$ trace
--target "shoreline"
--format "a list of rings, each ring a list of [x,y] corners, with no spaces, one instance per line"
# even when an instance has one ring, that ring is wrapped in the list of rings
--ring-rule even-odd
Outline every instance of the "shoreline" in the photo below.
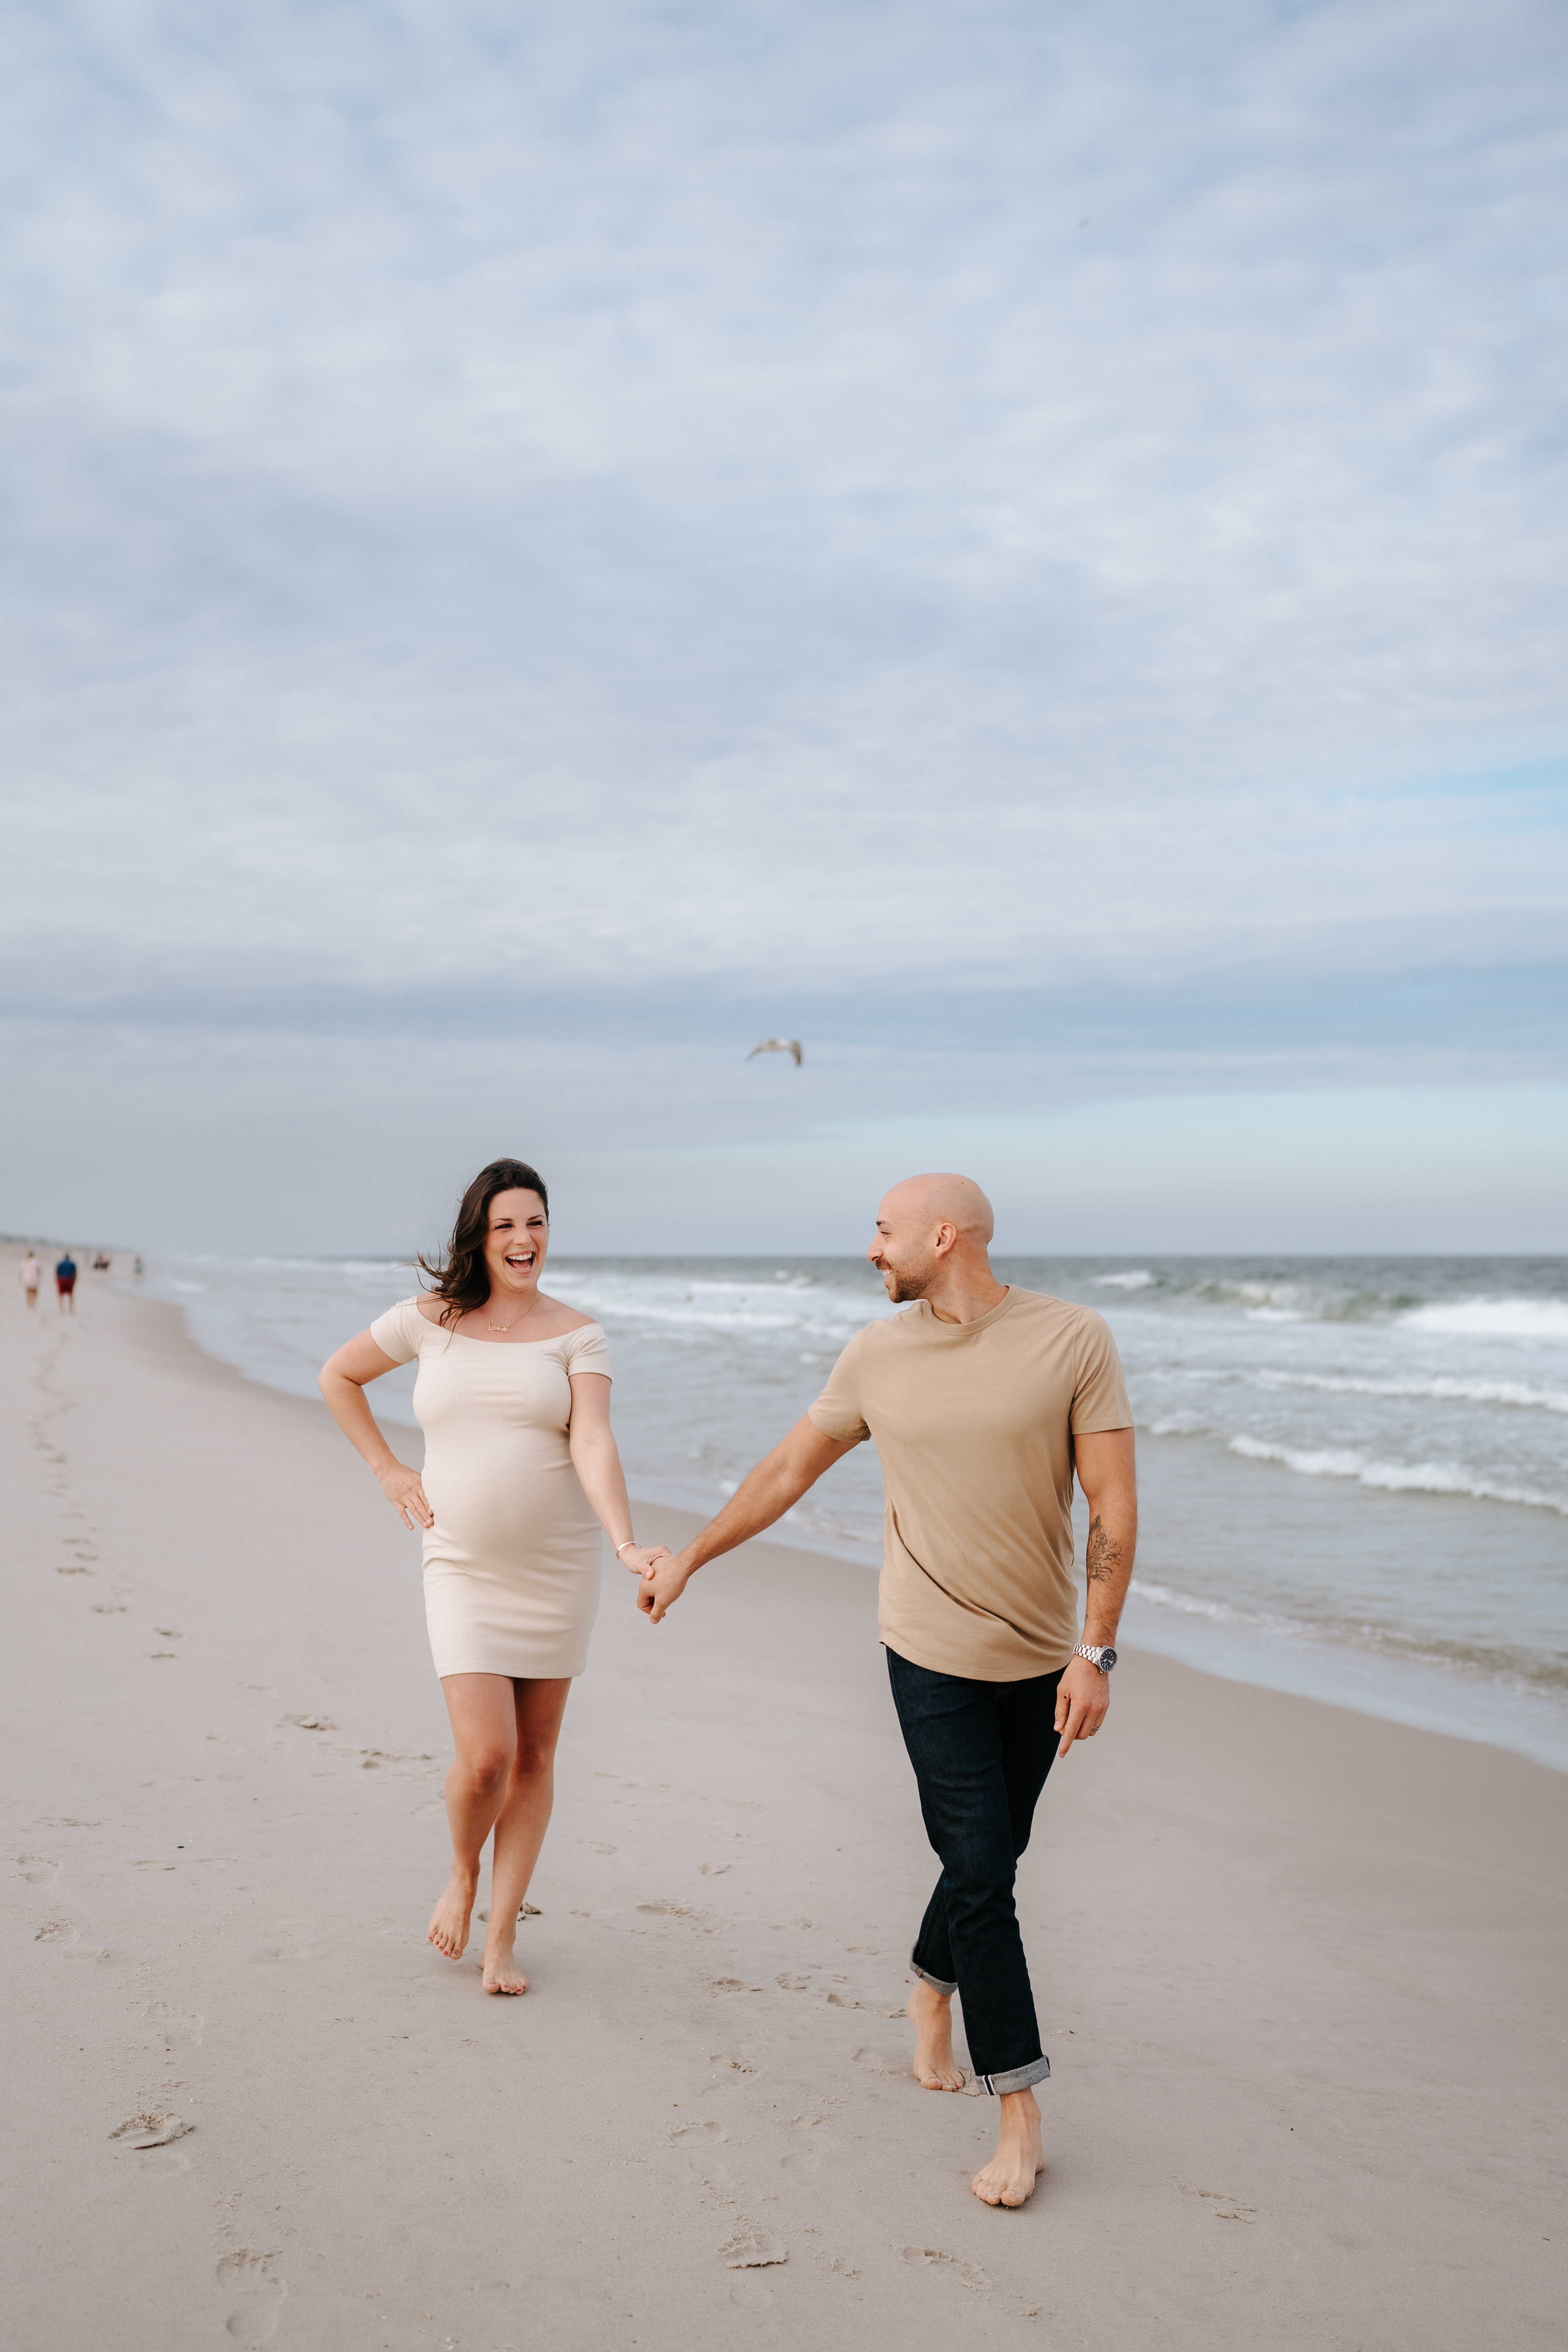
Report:
[[[1455,1513],[1466,1514],[1478,1558],[1497,1541],[1496,1530],[1481,1523],[1479,1504],[1447,1497],[1432,1514],[1431,1499],[1344,1494],[1312,1481],[1302,1488],[1275,1466],[1229,1456],[1217,1463],[1192,1457],[1187,1438],[1140,1430],[1141,1482],[1145,1498],[1142,1559],[1123,1622],[1123,1650],[1144,1650],[1230,1682],[1349,1708],[1355,1713],[1519,1755],[1568,1775],[1568,1703],[1550,1690],[1412,1648],[1342,1640],[1257,1612],[1241,1600],[1218,1603],[1183,1589],[1183,1560],[1194,1546],[1235,1540],[1228,1531],[1245,1526],[1260,1542],[1304,1545],[1329,1553],[1344,1538],[1348,1523],[1383,1520],[1384,1546],[1431,1540],[1440,1523],[1447,1548],[1456,1547]],[[121,1295],[176,1307],[187,1340],[204,1358],[274,1393],[304,1397],[314,1409],[316,1395],[208,1349],[195,1331],[196,1310],[187,1302],[148,1299],[127,1278],[113,1276]],[[702,1521],[719,1506],[683,1493],[679,1477],[655,1476],[639,1485],[634,1469],[627,1479],[637,1509],[669,1508]],[[830,1541],[818,1531],[783,1528],[773,1538],[877,1572],[880,1544]],[[388,1382],[385,1394],[373,1400],[379,1416],[418,1440],[407,1394]],[[1079,1555],[1085,1536],[1080,1497],[1075,1508]]]
[[[1017,1896],[1053,2076],[1044,2094],[1047,2172],[1020,2213],[982,2208],[966,2186],[995,2136],[989,2101],[922,2093],[909,2073],[906,1953],[934,1873],[885,1683],[870,1580],[826,1557],[764,1540],[705,1571],[663,1627],[647,1626],[614,1569],[563,1742],[557,1805],[520,1947],[531,1990],[521,2002],[483,1998],[476,1955],[447,1964],[422,1939],[444,1870],[445,1719],[425,1640],[416,1551],[324,1412],[203,1358],[174,1313],[101,1290],[76,1318],[5,1319],[1,1437],[17,1521],[4,1721],[9,2037],[7,2339],[77,2352],[106,2340],[189,2352],[226,2337],[362,2352],[516,2352],[542,2337],[570,2352],[732,2352],[738,2341],[925,2352],[964,2340],[1052,2352],[1252,2352],[1259,2342],[1418,2352],[1552,2341],[1560,2306],[1567,1792],[1562,1776],[1512,1755],[1131,1654],[1106,1728],[1048,1782]]]

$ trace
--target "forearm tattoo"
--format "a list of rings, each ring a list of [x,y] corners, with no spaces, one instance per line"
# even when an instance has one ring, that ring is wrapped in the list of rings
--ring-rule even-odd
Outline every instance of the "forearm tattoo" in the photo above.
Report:
[[[1096,1514],[1089,1528],[1086,1549],[1086,1564],[1087,1580],[1090,1584],[1111,1580],[1121,1563],[1122,1556],[1121,1546],[1108,1535],[1101,1517]]]

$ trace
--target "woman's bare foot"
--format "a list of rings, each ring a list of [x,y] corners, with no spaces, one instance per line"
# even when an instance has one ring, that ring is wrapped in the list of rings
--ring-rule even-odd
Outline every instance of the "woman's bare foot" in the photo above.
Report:
[[[455,1862],[447,1885],[434,1911],[427,1933],[427,1940],[446,1956],[456,1958],[465,1951],[468,1939],[470,1916],[477,1890],[478,1874],[466,1873]]]
[[[993,2159],[973,2179],[972,2186],[974,2195],[992,2206],[1018,2207],[1033,2193],[1037,2175],[1044,2168],[1039,2107],[1031,2090],[1026,2090],[1002,2095],[998,2148]]]
[[[493,1948],[487,1943],[483,1964],[483,1989],[488,1994],[520,1995],[527,1991],[527,1980],[516,1965],[510,1944]]]
[[[917,2043],[912,2070],[924,2088],[956,2093],[963,2088],[965,2077],[954,2056],[952,2042],[952,1996],[942,1994],[924,1979],[916,1982],[907,2003],[907,2011],[916,2030]]]

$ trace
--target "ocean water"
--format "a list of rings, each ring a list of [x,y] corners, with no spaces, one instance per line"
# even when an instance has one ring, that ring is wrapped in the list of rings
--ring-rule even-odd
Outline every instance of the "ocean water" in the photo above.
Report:
[[[1117,1334],[1138,1424],[1143,1511],[1139,1570],[1122,1638],[1236,1677],[1509,1746],[1568,1769],[1568,1259],[997,1259],[1004,1278],[1094,1305]],[[546,1286],[602,1321],[615,1347],[616,1429],[634,1496],[710,1511],[815,1396],[838,1350],[862,1323],[894,1311],[862,1260],[778,1259],[552,1259]],[[198,1345],[253,1377],[306,1396],[331,1349],[416,1286],[411,1268],[395,1261],[209,1258],[153,1260],[142,1287],[181,1304]],[[880,1556],[881,1482],[873,1449],[849,1455],[796,1508],[780,1532],[869,1568]],[[400,1370],[371,1392],[387,1422],[411,1425],[412,1371]]]

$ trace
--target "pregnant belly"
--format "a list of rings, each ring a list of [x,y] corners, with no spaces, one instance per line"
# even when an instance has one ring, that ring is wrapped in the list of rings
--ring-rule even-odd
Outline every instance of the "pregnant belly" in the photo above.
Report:
[[[436,1524],[426,1534],[424,1555],[426,1566],[446,1564],[500,1574],[530,1565],[596,1568],[600,1559],[601,1531],[563,1443],[558,1459],[521,1463],[510,1454],[483,1462],[443,1459],[439,1448],[430,1447],[422,1476]]]

